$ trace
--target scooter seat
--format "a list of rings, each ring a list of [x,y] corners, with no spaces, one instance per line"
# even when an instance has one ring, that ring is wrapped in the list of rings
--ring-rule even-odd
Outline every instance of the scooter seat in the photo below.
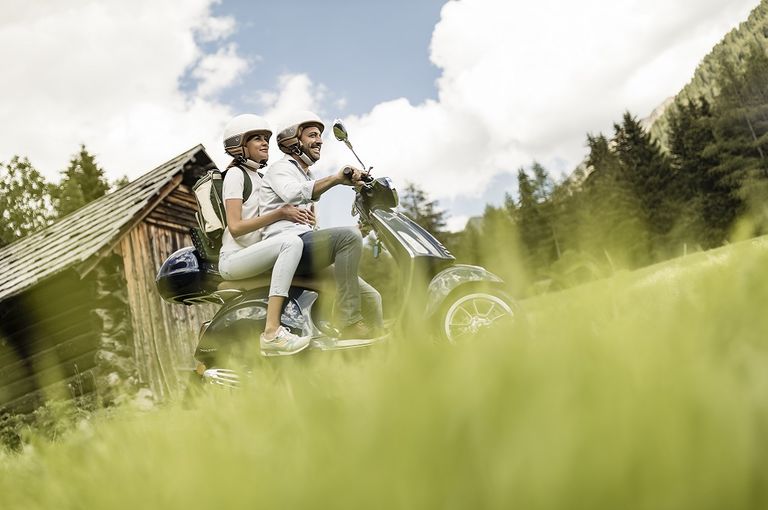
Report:
[[[333,272],[329,270],[324,270],[314,275],[308,276],[294,276],[292,283],[292,287],[299,287],[313,290],[321,292],[333,292],[335,288],[335,282],[333,278]],[[271,272],[263,273],[254,277],[240,280],[223,280],[217,285],[217,290],[239,290],[243,291],[261,288],[269,288],[271,281]]]

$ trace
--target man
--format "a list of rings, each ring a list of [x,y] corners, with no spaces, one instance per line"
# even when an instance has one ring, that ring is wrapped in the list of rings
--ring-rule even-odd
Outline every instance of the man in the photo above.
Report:
[[[357,227],[342,227],[314,230],[309,224],[282,220],[266,226],[263,232],[264,239],[286,232],[296,233],[302,239],[304,250],[295,274],[311,274],[332,264],[337,288],[336,321],[341,332],[340,339],[368,339],[377,336],[382,331],[382,317],[381,296],[374,288],[358,277],[358,268],[362,250],[362,235]],[[265,175],[260,192],[260,214],[266,214],[287,204],[292,204],[314,211],[313,202],[319,200],[322,194],[337,185],[355,185],[360,181],[361,171],[354,168],[350,179],[343,175],[343,169],[331,176],[313,180],[309,167],[319,160],[322,144],[323,123],[316,114],[306,111],[296,112],[288,124],[277,135],[278,146],[285,155],[282,159],[271,165]]]

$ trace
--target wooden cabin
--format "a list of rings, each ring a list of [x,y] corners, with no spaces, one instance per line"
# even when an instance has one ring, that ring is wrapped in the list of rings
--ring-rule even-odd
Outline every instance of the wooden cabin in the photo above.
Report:
[[[155,274],[165,258],[178,249],[192,244],[187,229],[195,224],[196,203],[190,189],[212,160],[200,145],[176,157],[125,186],[85,206],[39,232],[0,249],[0,411],[28,412],[50,397],[69,398],[90,394],[107,401],[148,387],[157,401],[179,394],[194,363],[192,357],[200,324],[215,313],[215,305],[182,306],[163,302],[155,289]]]

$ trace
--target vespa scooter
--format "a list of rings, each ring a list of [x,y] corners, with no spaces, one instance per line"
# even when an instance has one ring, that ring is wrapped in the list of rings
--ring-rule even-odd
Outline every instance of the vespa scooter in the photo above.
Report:
[[[398,210],[398,194],[388,177],[372,178],[369,170],[363,174],[364,184],[356,189],[353,211],[359,217],[361,228],[369,228],[374,238],[374,254],[385,248],[396,264],[399,280],[398,308],[388,326],[395,335],[416,325],[423,327],[425,321],[432,327],[436,337],[450,343],[466,341],[477,335],[481,330],[506,319],[515,319],[518,305],[507,295],[502,279],[481,267],[455,263],[455,258],[434,236]],[[161,296],[169,302],[190,305],[201,303],[217,303],[222,305],[213,318],[202,325],[194,357],[197,361],[196,374],[206,382],[235,387],[239,380],[237,371],[231,369],[231,354],[237,346],[257,338],[264,329],[270,279],[268,274],[245,280],[225,281],[219,275],[215,263],[204,259],[195,247],[186,247],[170,255],[158,272],[156,283]],[[326,274],[312,278],[295,277],[281,317],[281,323],[298,334],[312,336],[309,350],[327,351],[367,347],[373,342],[366,340],[341,340],[330,320],[334,283]],[[364,168],[351,143],[346,129],[339,119],[332,124],[335,137],[346,144]]]

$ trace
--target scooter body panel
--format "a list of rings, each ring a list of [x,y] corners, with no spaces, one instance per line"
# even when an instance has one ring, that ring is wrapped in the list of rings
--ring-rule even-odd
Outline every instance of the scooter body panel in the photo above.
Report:
[[[395,258],[405,256],[412,259],[417,258],[430,258],[447,263],[455,260],[452,254],[432,235],[422,227],[403,214],[389,209],[377,209],[372,212],[371,217],[375,221],[376,230],[382,241]]]
[[[265,327],[267,313],[268,291],[266,287],[243,292],[240,296],[227,301],[216,314],[201,333],[196,354],[205,354],[209,359],[219,352],[244,342],[257,342]],[[318,293],[312,290],[292,287],[281,317],[282,324],[289,327],[296,334],[317,336],[322,333],[315,327],[311,316],[312,308],[318,298]]]
[[[484,282],[493,285],[499,285],[504,283],[501,278],[480,266],[467,265],[463,264],[457,264],[443,270],[433,277],[428,286],[427,293],[426,316],[430,317],[438,310],[446,298],[457,288],[463,285]]]
[[[214,366],[217,357],[226,356],[228,351],[237,345],[242,345],[246,342],[257,342],[265,327],[269,288],[265,287],[244,292],[239,296],[227,301],[201,331],[195,357],[209,366]],[[338,333],[325,320],[316,321],[313,315],[322,318],[329,314],[320,302],[320,297],[317,291],[298,287],[291,287],[281,317],[281,323],[289,328],[293,332],[302,336],[309,335],[313,338],[309,348],[326,351],[351,349],[370,345],[369,341],[337,340]]]

